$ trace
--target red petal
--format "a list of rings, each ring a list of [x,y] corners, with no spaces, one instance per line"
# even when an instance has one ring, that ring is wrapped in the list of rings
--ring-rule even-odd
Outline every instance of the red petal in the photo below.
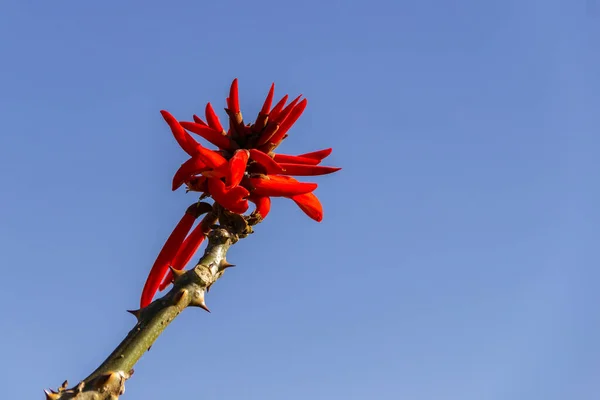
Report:
[[[301,116],[307,105],[307,99],[304,99],[294,107],[293,111],[290,114],[282,123],[278,130],[269,141],[271,144],[278,145],[281,141],[286,133],[299,118]]]
[[[197,147],[199,144],[191,137],[174,117],[167,111],[161,109],[161,114],[171,129],[173,135],[178,143],[185,152],[192,156],[197,153]]]
[[[201,118],[194,114],[193,116],[193,120],[197,123],[205,126],[208,126]]]
[[[274,160],[279,163],[293,163],[298,164],[315,165],[319,164],[320,160],[306,157],[289,155],[283,154],[274,154]]]
[[[179,270],[183,269],[185,266],[193,256],[203,241],[205,236],[201,228],[201,225],[198,225],[185,240],[173,263],[172,268]],[[159,290],[162,291],[172,282],[173,278],[172,272],[169,270],[159,287]],[[182,268],[176,268],[176,265],[180,265]],[[179,258],[182,261],[178,261]]]
[[[254,213],[259,215],[263,220],[267,216],[270,211],[271,201],[270,197],[262,196],[257,196],[251,195],[248,199],[256,205]]]
[[[173,178],[172,185],[172,190],[175,191],[188,180],[191,176],[196,175],[208,168],[204,162],[200,158],[196,156],[191,158],[184,162],[176,172]]]
[[[303,157],[315,159],[320,161],[324,159],[329,156],[332,152],[332,148],[329,148],[325,149],[312,152],[299,155],[299,157]]]
[[[217,115],[216,114],[213,109],[210,102],[208,102],[205,111],[208,124],[210,127],[219,132],[224,132],[224,130]]]
[[[236,201],[240,200],[244,200],[246,198],[251,194],[249,192],[245,187],[241,186],[236,186],[230,189],[227,189],[227,196]]]
[[[178,251],[187,234],[190,230],[197,216],[186,212],[180,221],[174,229],[161,250],[149,274],[143,289],[141,297],[140,306],[145,307],[152,302],[152,299],[157,291],[162,280],[168,269],[169,264]]]
[[[280,125],[283,123],[292,111],[298,102],[302,95],[300,95],[287,105],[275,118],[275,122]]]
[[[192,231],[185,240],[172,263],[172,269],[181,270],[185,268],[204,240],[206,234],[211,230],[210,226],[214,221],[214,216],[209,214],[203,218],[203,219]],[[160,285],[159,290],[163,290],[172,282],[173,278],[172,272],[169,270],[163,281]]]
[[[272,120],[274,120],[284,107],[288,97],[287,93],[273,108],[270,112],[268,117]]]
[[[238,80],[236,77],[231,84],[228,104],[228,108],[235,113],[239,113],[240,111],[239,103],[238,84]]]
[[[217,131],[207,126],[201,124],[184,121],[180,123],[182,127],[194,133],[199,135],[214,145],[222,149],[230,151],[234,148],[233,144],[230,138],[224,135],[223,135],[221,131]]]
[[[245,173],[248,160],[249,156],[249,150],[241,149],[236,151],[233,157],[229,161],[229,168],[227,180],[229,187],[233,187],[239,185]]]
[[[283,174],[287,175],[304,176],[312,176],[329,174],[337,171],[342,168],[323,166],[313,165],[299,164],[281,163],[280,165],[284,170]]]
[[[283,172],[282,167],[272,158],[267,154],[257,149],[249,149],[250,157],[259,164],[265,168],[267,174],[278,174]]]
[[[198,151],[197,156],[209,167],[215,170],[220,170],[224,168],[227,164],[227,160],[223,156],[217,152],[203,147],[198,145]]]
[[[317,222],[321,222],[323,217],[323,211],[322,206],[318,198],[312,193],[309,193],[301,195],[293,196],[290,198],[301,208],[304,213]]]
[[[242,198],[248,196],[248,191],[240,186],[235,187],[228,191],[226,189],[225,184],[220,179],[212,178],[208,178],[208,189],[214,200],[226,209],[234,213],[243,214],[248,208],[248,202]]]
[[[272,83],[271,87],[260,112],[260,114],[267,115],[269,114],[273,99],[274,95],[274,83]]]
[[[319,186],[315,183],[309,183],[299,182],[292,178],[288,177],[270,176],[264,178],[248,178],[249,185],[253,187],[252,194],[258,196],[281,197],[289,197],[314,191]]]

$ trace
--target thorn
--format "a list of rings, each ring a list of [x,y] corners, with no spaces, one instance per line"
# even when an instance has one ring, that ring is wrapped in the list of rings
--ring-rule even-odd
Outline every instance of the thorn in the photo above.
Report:
[[[219,264],[218,270],[222,271],[226,269],[231,267],[235,267],[235,265],[230,263],[224,258],[223,258]]]
[[[209,313],[211,313],[210,309],[207,307],[205,303],[201,303],[203,304],[199,304],[199,307],[203,309]]]
[[[194,293],[192,301],[190,302],[190,306],[195,306],[201,308],[210,313],[211,312],[208,308],[205,302],[205,296],[204,291],[200,290],[198,290],[194,292]]]
[[[141,309],[136,309],[138,310],[125,310],[129,313],[136,317],[136,318],[139,322],[141,318]]]
[[[173,276],[173,282],[175,282],[175,280],[186,273],[186,271],[184,270],[180,270],[176,269],[171,266],[169,266],[169,270],[170,269]]]
[[[175,300],[174,304],[177,306],[179,306],[184,300],[185,302],[185,298],[188,292],[188,290],[187,289],[183,289],[175,295]]]
[[[44,392],[46,396],[46,400],[58,400],[61,396],[57,393],[54,392],[50,390],[44,390]]]

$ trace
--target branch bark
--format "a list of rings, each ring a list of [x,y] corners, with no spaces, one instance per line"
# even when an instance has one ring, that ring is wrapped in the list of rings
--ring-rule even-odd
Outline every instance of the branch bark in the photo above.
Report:
[[[175,279],[172,289],[164,296],[154,301],[144,309],[129,311],[138,319],[137,323],[124,339],[100,366],[85,379],[72,388],[68,388],[67,380],[57,391],[45,390],[47,400],[117,400],[125,390],[125,382],[133,373],[133,368],[136,363],[172,321],[187,307],[199,307],[209,311],[205,303],[205,296],[212,284],[219,279],[227,268],[233,266],[227,262],[226,255],[229,248],[241,238],[253,232],[246,219],[239,215],[229,213],[219,207],[215,209],[221,224],[209,233],[207,248],[195,267],[187,271],[172,271]],[[252,225],[261,221],[249,220]]]

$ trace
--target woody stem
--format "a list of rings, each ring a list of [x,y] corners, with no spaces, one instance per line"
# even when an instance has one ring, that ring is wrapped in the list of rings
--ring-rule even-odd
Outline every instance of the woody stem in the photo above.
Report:
[[[208,246],[204,254],[193,269],[177,275],[172,289],[164,296],[156,300],[143,309],[131,312],[139,319],[137,323],[125,338],[99,367],[73,389],[62,388],[56,393],[47,392],[47,398],[52,400],[75,399],[79,400],[96,399],[117,399],[124,390],[124,382],[131,375],[133,366],[152,345],[169,324],[187,307],[192,306],[204,308],[208,311],[204,302],[204,295],[208,288],[219,278],[223,275],[224,269],[231,265],[226,262],[225,257],[229,247],[240,238],[235,228],[221,226],[211,231],[208,236]]]

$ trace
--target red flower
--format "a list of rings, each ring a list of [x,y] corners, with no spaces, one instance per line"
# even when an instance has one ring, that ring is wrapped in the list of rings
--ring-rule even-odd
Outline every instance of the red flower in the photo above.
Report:
[[[196,252],[199,247],[202,243],[206,235],[211,229],[211,225],[216,222],[216,221],[213,215],[209,214],[203,218],[203,219],[191,232],[185,240],[176,254],[171,264],[172,268],[176,270],[182,270],[187,264]],[[171,283],[173,276],[170,269],[160,285],[159,289],[163,290]]]
[[[307,105],[307,101],[299,96],[287,104],[288,95],[284,96],[273,108],[274,83],[271,88],[254,124],[245,124],[240,110],[237,78],[230,87],[226,111],[229,118],[229,129],[225,131],[211,104],[207,104],[205,110],[206,122],[194,114],[192,122],[179,121],[166,111],[160,111],[177,141],[190,158],[182,164],[173,177],[172,187],[174,191],[185,183],[189,191],[201,192],[203,197],[212,197],[216,203],[231,212],[241,214],[248,210],[248,200],[255,204],[254,221],[265,219],[271,208],[271,197],[282,197],[292,199],[306,215],[319,222],[324,218],[321,204],[313,192],[317,187],[316,183],[300,182],[290,176],[314,176],[337,172],[340,168],[319,165],[321,161],[331,154],[331,148],[298,155],[277,154],[273,151],[280,145],[293,125],[301,116]],[[214,221],[206,222],[207,217],[185,238],[197,216],[188,211],[167,241],[149,275],[142,295],[141,306],[146,307],[160,286],[161,290],[169,284],[171,276],[166,276],[169,266],[181,270],[197,250]],[[213,150],[206,148],[196,141],[187,131],[197,134],[218,149]]]
[[[198,191],[212,197],[222,206],[230,211],[238,213],[247,206],[239,196],[245,192],[231,191],[239,184],[251,193],[260,197],[269,196],[291,197],[312,192],[318,186],[287,179],[280,179],[286,176],[313,176],[327,174],[337,171],[341,168],[320,166],[321,161],[331,153],[331,148],[296,156],[273,153],[287,136],[287,133],[305,110],[308,101],[299,96],[286,105],[289,95],[285,95],[271,110],[274,94],[274,83],[270,89],[266,99],[259,113],[256,124],[244,125],[239,105],[238,80],[234,79],[230,89],[226,110],[230,120],[230,128],[226,133],[210,102],[205,108],[207,123],[194,114],[194,122],[178,121],[165,111],[162,112],[178,143],[192,157],[177,170],[173,180],[173,191],[186,182],[189,190]],[[218,148],[217,150],[210,150],[197,143],[185,130],[197,134]],[[320,220],[314,212],[307,212],[307,208],[296,201],[299,206],[307,215],[316,220]],[[199,175],[209,178],[208,185],[199,180]],[[224,182],[223,186],[216,181]]]
[[[305,194],[297,195],[290,197],[303,211],[313,219],[319,222],[322,220],[323,213],[322,206],[320,202],[316,196],[312,193],[307,193]]]
[[[170,264],[177,254],[186,236],[190,230],[198,216],[208,211],[204,205],[208,203],[198,203],[189,207],[182,218],[169,237],[161,250],[153,266],[143,289],[141,299],[141,306],[144,307],[150,303],[156,292],[163,278],[167,272]]]

